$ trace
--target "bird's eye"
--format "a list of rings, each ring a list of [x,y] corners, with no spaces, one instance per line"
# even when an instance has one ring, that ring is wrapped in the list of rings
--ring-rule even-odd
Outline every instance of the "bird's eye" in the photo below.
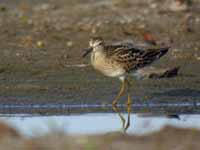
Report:
[[[98,45],[102,45],[103,43],[104,42],[99,42]]]

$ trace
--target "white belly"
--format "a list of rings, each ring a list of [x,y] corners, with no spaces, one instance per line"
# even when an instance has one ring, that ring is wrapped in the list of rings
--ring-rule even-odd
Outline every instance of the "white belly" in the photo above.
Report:
[[[125,74],[125,70],[120,66],[121,65],[116,62],[113,62],[113,61],[107,58],[106,57],[105,55],[99,52],[94,52],[93,54],[92,52],[91,58],[91,62],[93,66],[96,70],[98,70],[105,75],[111,77],[119,77],[124,75]]]

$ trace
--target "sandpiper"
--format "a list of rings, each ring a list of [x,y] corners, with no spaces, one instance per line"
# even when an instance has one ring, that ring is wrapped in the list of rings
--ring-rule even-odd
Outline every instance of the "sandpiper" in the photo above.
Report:
[[[126,88],[128,92],[128,96],[127,105],[131,106],[131,100],[129,88],[129,83],[127,79],[127,76],[139,69],[146,66],[150,64],[161,57],[162,56],[167,53],[169,47],[160,48],[154,49],[146,49],[138,48],[124,44],[112,45],[107,45],[102,38],[98,37],[94,37],[96,38],[92,38],[89,42],[89,48],[85,49],[83,56],[84,58],[87,54],[91,53],[91,63],[94,68],[102,73],[107,76],[111,77],[115,77],[119,78],[122,82],[122,84],[121,88],[119,92],[115,98],[112,103],[115,109],[117,103],[119,99],[123,94]],[[128,127],[129,125],[129,121],[127,126]]]

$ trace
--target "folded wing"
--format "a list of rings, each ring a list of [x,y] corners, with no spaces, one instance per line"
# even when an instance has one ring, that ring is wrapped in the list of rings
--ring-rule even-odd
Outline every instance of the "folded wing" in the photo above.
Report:
[[[169,47],[154,49],[147,49],[147,50],[136,48],[131,48],[127,46],[116,46],[106,49],[109,51],[108,56],[108,57],[112,57],[112,61],[113,60],[121,64],[127,72],[138,69],[150,64],[161,57],[165,54],[166,54],[169,48]]]

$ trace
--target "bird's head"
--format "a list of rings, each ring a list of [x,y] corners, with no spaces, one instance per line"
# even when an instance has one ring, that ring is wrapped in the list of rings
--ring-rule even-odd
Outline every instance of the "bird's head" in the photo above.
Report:
[[[99,49],[101,49],[101,48],[104,44],[104,42],[102,38],[100,37],[96,37],[92,38],[89,42],[89,48],[85,49],[84,48],[84,52],[83,57],[87,56],[90,52],[95,51]]]

